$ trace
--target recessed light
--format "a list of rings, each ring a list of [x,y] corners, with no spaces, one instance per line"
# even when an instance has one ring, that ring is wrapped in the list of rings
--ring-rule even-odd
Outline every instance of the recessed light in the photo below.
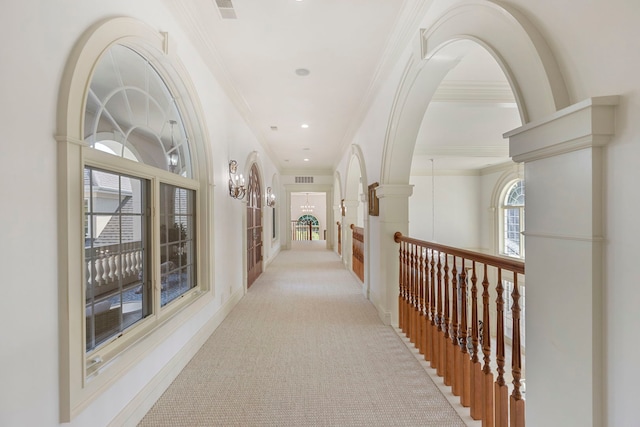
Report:
[[[302,151],[308,151],[311,149],[307,147],[306,147],[302,149],[304,150]]]
[[[307,162],[310,160],[307,158],[305,158],[304,161]]]
[[[311,73],[310,72],[308,69],[304,68],[298,68],[300,69],[296,69],[295,72],[298,76],[307,76]]]
[[[301,127],[301,128],[305,129],[309,128],[309,125],[305,123],[306,124],[302,124]]]
[[[273,131],[277,131],[278,129],[278,127],[276,126],[270,126],[270,129]]]

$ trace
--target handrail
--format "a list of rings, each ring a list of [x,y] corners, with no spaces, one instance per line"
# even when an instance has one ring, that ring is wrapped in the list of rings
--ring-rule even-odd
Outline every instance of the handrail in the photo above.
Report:
[[[523,282],[525,269],[523,261],[489,255],[403,236],[400,232],[395,232],[394,241],[399,244],[398,309],[399,327],[441,377],[464,407],[469,407],[471,418],[483,421],[482,426],[525,427],[522,355],[524,348],[522,325],[524,304]],[[505,347],[511,344],[510,361]],[[509,361],[511,370],[506,371]]]
[[[463,249],[453,247],[403,236],[401,232],[394,233],[394,241],[397,243],[404,242],[424,246],[426,245],[441,252],[445,252],[451,255],[479,262],[490,265],[494,267],[509,270],[519,274],[525,274],[525,262],[510,258],[488,255]]]

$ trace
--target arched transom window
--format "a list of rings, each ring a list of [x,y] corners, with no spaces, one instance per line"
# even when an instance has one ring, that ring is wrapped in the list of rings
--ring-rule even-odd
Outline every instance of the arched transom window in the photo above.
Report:
[[[114,155],[162,169],[187,177],[192,178],[190,149],[187,143],[187,134],[174,97],[160,75],[148,60],[130,48],[122,45],[114,45],[105,54],[96,66],[87,97],[84,126],[85,132],[85,139],[91,147]]]
[[[502,209],[502,231],[503,235],[501,248],[504,255],[515,257],[524,258],[524,237],[522,233],[524,230],[524,225],[525,189],[523,180],[518,180],[508,186],[503,200]]]

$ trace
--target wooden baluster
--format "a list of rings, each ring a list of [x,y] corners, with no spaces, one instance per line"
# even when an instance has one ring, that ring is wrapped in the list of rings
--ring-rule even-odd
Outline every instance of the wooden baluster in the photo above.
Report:
[[[404,316],[404,284],[403,277],[404,269],[403,248],[406,242],[400,241],[399,244],[399,265],[398,288],[399,292],[398,297],[398,327],[405,333],[405,328],[403,316]],[[396,242],[399,239],[398,232],[395,236]]]
[[[470,372],[471,366],[467,346],[467,324],[467,289],[465,259],[462,257],[462,267],[460,288],[461,294],[460,321],[459,331],[460,335],[460,348],[461,352],[458,363],[458,369],[461,375],[460,403],[465,407],[470,407],[471,393]]]
[[[410,284],[409,280],[410,274],[410,244],[406,243],[405,249],[404,270],[405,268],[404,275],[405,297],[405,311],[404,315],[405,333],[406,336],[409,337],[410,329],[410,303],[411,299],[410,290]]]
[[[502,279],[502,269],[498,269],[497,283],[496,290],[497,294],[496,303],[496,354],[497,376],[494,388],[495,398],[495,427],[508,427],[508,387],[504,379],[505,354],[504,331],[504,289]]]
[[[415,344],[416,336],[416,327],[415,329],[416,321],[416,316],[417,312],[416,303],[417,299],[416,284],[415,276],[416,270],[416,262],[415,257],[416,245],[412,244],[411,248],[410,257],[410,271],[411,297],[410,328],[409,326],[410,332],[409,338],[411,343]]]
[[[437,333],[436,338],[438,355],[437,360],[437,375],[443,377],[445,373],[446,360],[444,356],[443,325],[443,292],[442,287],[443,283],[442,264],[442,257],[447,255],[440,252],[438,253],[437,272]]]
[[[412,302],[411,274],[411,244],[408,244],[407,249],[407,256],[406,263],[407,271],[406,275],[407,285],[407,311],[406,315],[407,329],[407,336],[409,339],[411,332],[411,324]]]
[[[425,359],[429,350],[428,332],[429,322],[428,297],[429,293],[428,284],[429,286],[428,277],[428,260],[427,255],[428,251],[426,247],[421,247],[421,260],[422,280],[421,280],[423,292],[422,317],[422,323],[421,327],[422,331],[422,340]]]
[[[424,290],[425,302],[423,312],[425,326],[424,330],[425,350],[424,357],[426,361],[431,361],[433,356],[432,341],[431,342],[432,333],[431,329],[430,312],[432,297],[430,290],[431,280],[431,260],[433,256],[433,250],[427,248],[425,251],[425,260],[424,269],[425,273],[424,278]]]
[[[420,293],[419,270],[419,250],[420,246],[416,244],[414,247],[414,286],[415,290],[414,313],[414,321],[413,325],[414,329],[414,341],[416,348],[419,348],[420,342],[420,333],[419,329],[420,319]]]
[[[476,267],[476,262],[472,261],[472,274],[471,283],[472,281],[471,298],[472,326],[472,344],[471,367],[471,401],[470,414],[473,419],[478,420],[482,419],[482,385],[481,364],[478,357],[479,351],[479,330],[478,307],[478,297]]]
[[[413,245],[409,244],[408,248],[407,269],[407,283],[408,291],[407,330],[407,336],[410,340],[412,333],[412,323],[413,301],[412,264],[412,251]]]
[[[424,249],[422,246],[418,246],[419,253],[418,262],[418,297],[418,333],[417,346],[420,354],[424,354],[425,350],[424,333],[424,328],[425,324],[424,319],[424,305],[425,301],[424,296]]]
[[[457,257],[453,256],[452,281],[452,310],[451,333],[451,342],[449,343],[452,350],[452,356],[450,362],[450,369],[452,373],[452,392],[454,396],[460,396],[461,384],[461,375],[457,368],[457,360],[459,359],[460,351],[460,347],[458,339],[458,330],[459,326],[458,313],[458,282]]]
[[[490,299],[488,273],[487,264],[484,264],[484,272],[482,284],[483,288],[483,318],[482,341],[483,358],[484,362],[483,371],[483,383],[482,394],[483,398],[482,405],[482,423],[483,427],[494,427],[493,375],[490,364],[491,362],[490,305]]]
[[[510,400],[510,411],[511,427],[524,427],[525,423],[525,402],[522,398],[520,389],[521,387],[521,348],[520,325],[520,304],[519,300],[520,296],[518,282],[517,273],[514,273],[512,300],[513,298],[512,313],[513,324],[512,335],[512,372],[514,388]]]
[[[450,361],[452,357],[452,352],[450,336],[450,305],[449,282],[450,278],[449,273],[450,268],[448,261],[449,257],[448,254],[445,258],[444,273],[444,303],[443,338],[442,344],[443,352],[443,359],[442,363],[444,372],[444,384],[450,386],[452,385],[452,369]]]
[[[439,256],[439,252],[435,250],[432,250],[431,262],[430,264],[431,268],[430,275],[430,300],[431,320],[430,327],[431,341],[430,339],[431,353],[430,366],[433,368],[437,368],[438,364],[437,327],[437,312],[435,284],[436,280],[435,257]]]

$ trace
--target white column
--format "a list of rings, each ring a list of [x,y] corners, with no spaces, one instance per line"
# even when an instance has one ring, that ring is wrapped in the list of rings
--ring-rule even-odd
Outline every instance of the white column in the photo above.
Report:
[[[343,257],[343,261],[349,270],[352,270],[352,235],[351,224],[357,224],[357,212],[359,203],[358,200],[344,200],[345,211],[345,215],[343,218],[343,238],[344,236],[342,247]]]
[[[601,426],[603,422],[603,319],[602,315],[603,247],[603,220],[602,153],[614,130],[614,108],[618,97],[602,97],[589,99],[561,110],[546,119],[528,124],[506,134],[509,139],[511,155],[516,162],[525,162],[526,213],[525,218],[526,293],[526,424],[536,426]]]
[[[371,280],[370,299],[378,309],[379,315],[386,324],[398,325],[398,301],[399,245],[394,242],[394,233],[399,231],[406,236],[408,232],[408,200],[412,193],[413,185],[393,185],[387,184],[376,187],[376,194],[379,199],[379,230],[378,234],[380,251],[379,258],[379,264],[371,267]]]

